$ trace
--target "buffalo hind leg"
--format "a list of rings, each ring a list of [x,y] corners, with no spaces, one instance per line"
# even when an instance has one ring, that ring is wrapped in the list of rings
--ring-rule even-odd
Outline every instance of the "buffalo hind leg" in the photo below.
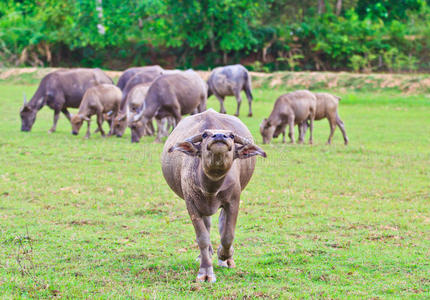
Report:
[[[232,245],[234,239],[235,229],[238,213],[238,207],[239,201],[234,201],[230,206],[226,208],[222,208],[220,213],[219,220],[219,230],[221,238],[221,244],[219,247],[217,252],[218,256],[218,262],[219,266],[223,267],[234,268],[235,264],[233,257],[234,250]]]
[[[86,138],[88,139],[90,136],[90,121],[87,121],[87,131],[85,137]]]
[[[311,116],[310,119],[310,126],[309,124],[310,131],[309,144],[313,144],[313,129],[314,117]]]
[[[328,120],[330,128],[330,133],[327,143],[329,145],[331,144],[332,138],[334,134],[336,127],[336,122],[335,118],[328,118]]]
[[[219,95],[215,93],[216,94],[214,94],[219,101],[220,103],[220,113],[226,114],[226,111],[224,105],[224,97],[222,97]]]
[[[240,91],[237,91],[233,94],[235,94],[235,97],[237,101],[237,109],[235,115],[237,117],[239,117],[240,112],[240,108],[242,100],[241,96]]]
[[[345,127],[343,122],[337,114],[336,117],[336,123],[337,125],[340,129],[343,135],[344,139],[344,144],[348,146],[349,140],[346,133]]]

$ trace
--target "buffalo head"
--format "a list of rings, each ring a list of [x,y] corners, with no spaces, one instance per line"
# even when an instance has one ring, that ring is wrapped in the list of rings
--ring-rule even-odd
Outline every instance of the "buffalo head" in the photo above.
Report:
[[[274,135],[276,128],[276,126],[271,124],[269,120],[265,119],[264,119],[262,123],[260,125],[260,132],[262,136],[263,140],[263,144],[267,144],[270,143]]]
[[[207,176],[213,180],[221,179],[230,169],[235,159],[243,159],[257,155],[260,155],[266,158],[266,153],[260,148],[247,139],[236,135],[230,131],[222,130],[206,130],[201,134],[196,135],[187,139],[183,142],[178,143],[169,149],[169,153],[177,150],[191,156],[195,156],[200,158],[202,162],[202,167],[205,174]]]
[[[22,122],[21,131],[31,131],[33,125],[36,119],[37,109],[31,107],[27,101],[25,94],[24,95],[24,101],[23,106],[20,111],[20,115]]]
[[[121,112],[114,118],[113,123],[113,134],[117,136],[118,137],[122,137],[126,129],[127,125],[128,118],[127,117],[127,113],[125,112]]]
[[[90,121],[90,118],[87,117],[80,114],[76,114],[78,115],[74,115],[71,120],[72,130],[72,134],[74,135],[78,135],[80,129],[83,123],[83,121]]]

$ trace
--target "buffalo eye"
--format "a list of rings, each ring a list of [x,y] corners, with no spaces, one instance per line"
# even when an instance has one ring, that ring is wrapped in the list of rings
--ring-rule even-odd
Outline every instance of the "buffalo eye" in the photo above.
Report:
[[[208,136],[208,135],[205,131],[202,136],[202,138],[207,138]]]
[[[231,133],[229,137],[232,139],[236,138],[235,137],[234,134]]]

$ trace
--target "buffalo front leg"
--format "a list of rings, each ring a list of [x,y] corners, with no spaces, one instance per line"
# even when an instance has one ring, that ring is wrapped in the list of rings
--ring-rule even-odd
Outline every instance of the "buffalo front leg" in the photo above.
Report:
[[[86,138],[88,139],[90,136],[90,121],[87,121],[87,131],[85,137]]]
[[[200,265],[196,280],[201,281],[215,282],[216,278],[213,270],[212,261],[212,257],[210,252],[211,246],[210,238],[210,234],[206,226],[204,218],[198,212],[196,208],[193,203],[189,200],[187,200],[186,203],[188,211],[194,227],[196,236],[196,240],[200,250]]]
[[[98,112],[97,115],[97,122],[98,128],[103,138],[104,136],[105,138],[105,133],[102,127],[104,119],[103,114],[100,112]]]
[[[202,217],[205,225],[208,232],[210,233],[211,225],[211,217],[209,216],[204,216]],[[209,250],[211,257],[213,254],[213,248],[211,242],[209,246]]]
[[[234,251],[232,244],[234,239],[235,229],[238,213],[238,203],[233,203],[234,206],[230,206],[221,210],[219,220],[219,230],[221,238],[221,244],[219,247],[217,252],[218,256],[218,262],[219,266],[223,267],[234,268],[235,264],[233,259],[233,255]]]
[[[54,112],[53,125],[49,131],[47,132],[52,133],[56,131],[56,129],[57,124],[60,114],[60,110],[55,110]]]
[[[72,117],[70,113],[67,109],[67,108],[64,107],[61,111],[66,117],[69,121],[71,121],[71,117]]]
[[[290,117],[288,118],[289,132],[290,141],[293,145],[295,143],[294,132],[294,117]]]

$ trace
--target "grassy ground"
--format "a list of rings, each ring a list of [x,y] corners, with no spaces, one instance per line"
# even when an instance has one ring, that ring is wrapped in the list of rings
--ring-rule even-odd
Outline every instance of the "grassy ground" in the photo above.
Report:
[[[62,116],[56,134],[47,134],[52,122],[52,111],[45,107],[40,113],[31,133],[20,133],[19,110],[23,91],[30,95],[35,91],[36,85],[8,85],[3,82],[0,86],[0,274],[0,294],[5,298],[61,297],[78,298],[250,298],[254,297],[357,298],[430,297],[430,99],[423,96],[407,96],[396,94],[344,93],[339,112],[346,125],[351,145],[344,147],[340,132],[336,131],[333,146],[325,146],[329,131],[327,121],[316,122],[315,146],[282,144],[279,139],[272,144],[263,146],[269,156],[266,160],[259,158],[252,181],[243,193],[235,241],[235,260],[238,268],[229,270],[216,268],[217,281],[214,285],[194,283],[198,265],[194,232],[183,202],[170,191],[161,174],[160,162],[161,144],[154,144],[151,136],[136,144],[131,144],[129,131],[124,138],[102,138],[95,134],[89,140],[71,135],[71,126]],[[268,115],[280,90],[255,90],[254,118],[246,118],[247,104],[242,107],[242,120],[247,124],[257,141],[261,143],[258,127],[262,119]],[[215,217],[212,233],[213,246],[217,247],[219,243]],[[234,112],[234,99],[227,99],[228,113]],[[208,104],[218,110],[218,104],[212,97]]]

